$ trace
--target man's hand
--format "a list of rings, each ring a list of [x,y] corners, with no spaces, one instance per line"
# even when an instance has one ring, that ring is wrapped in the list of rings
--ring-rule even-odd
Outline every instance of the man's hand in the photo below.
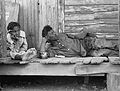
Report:
[[[47,52],[40,52],[39,55],[40,58],[44,59],[48,58]]]

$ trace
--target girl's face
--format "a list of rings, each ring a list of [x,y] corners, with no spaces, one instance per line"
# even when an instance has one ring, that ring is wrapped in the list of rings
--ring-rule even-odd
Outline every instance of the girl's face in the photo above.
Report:
[[[14,35],[18,34],[18,33],[20,29],[18,26],[16,26],[12,29],[14,30],[10,32]]]
[[[20,30],[21,29],[17,26],[16,25],[13,29],[13,31],[15,31],[16,32]]]

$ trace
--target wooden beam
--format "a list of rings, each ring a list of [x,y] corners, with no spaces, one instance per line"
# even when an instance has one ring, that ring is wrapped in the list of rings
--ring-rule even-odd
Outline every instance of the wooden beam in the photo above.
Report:
[[[113,65],[109,63],[103,63],[99,65],[83,65],[79,63],[77,65],[76,63],[75,71],[76,75],[84,75],[95,74],[108,73],[116,72],[120,72],[120,65]]]
[[[11,64],[7,65],[3,64],[0,65],[0,75],[42,75],[46,76],[44,75],[49,76],[76,76],[75,72],[74,74],[74,69],[75,65],[73,64],[67,65],[63,64],[65,65],[61,64],[48,64],[34,63],[30,63],[25,65],[23,64],[24,65],[15,64]]]

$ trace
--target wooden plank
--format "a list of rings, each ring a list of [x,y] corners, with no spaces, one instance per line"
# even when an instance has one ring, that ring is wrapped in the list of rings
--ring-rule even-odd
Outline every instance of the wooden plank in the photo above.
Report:
[[[118,5],[119,11],[119,18],[118,16],[119,24],[119,28],[118,32],[119,38],[118,42],[119,44],[119,58],[120,56],[120,0],[119,1],[119,7]]]
[[[117,19],[98,19],[96,20],[84,20],[86,21],[82,20],[67,20],[65,21],[65,25],[69,26],[70,25],[74,26],[75,25],[80,25],[85,26],[90,25],[103,24],[112,24],[110,25],[114,24],[112,25],[118,25],[119,24],[119,20]]]
[[[44,65],[46,64],[36,63],[30,63],[25,65],[13,64],[15,65],[11,64],[13,65],[9,64],[10,65],[6,64],[0,64],[0,70],[1,68],[0,73],[0,75],[25,75],[23,76],[28,75],[32,75],[41,76],[39,75],[44,76],[79,76],[75,74],[74,69],[74,68],[76,64],[66,64],[68,65],[64,64],[48,64]],[[88,75],[91,76],[104,76],[104,74],[91,74],[93,75]],[[38,60],[42,60],[44,59],[40,59]]]
[[[32,38],[33,34],[32,36],[32,19],[31,21],[32,17],[32,13],[30,12],[32,12],[31,5],[31,0],[28,0],[26,6],[27,6],[27,10],[26,13],[27,11],[28,22],[27,20],[28,24],[28,32],[27,30],[28,36],[27,35],[29,42],[28,46],[29,46],[30,49],[33,45],[33,44],[32,40],[33,42]],[[32,43],[31,44],[31,42],[32,42]]]
[[[58,24],[59,32],[64,32],[64,23],[65,15],[64,17],[65,4],[65,0],[58,0],[58,16],[59,14],[58,21],[59,21]]]
[[[31,32],[32,36],[31,37],[32,39],[31,44],[32,42],[32,47],[36,47],[36,43],[35,40],[36,42],[35,29],[35,23],[36,25],[35,21],[36,22],[34,18],[35,18],[35,6],[34,6],[35,0],[34,1],[32,0],[31,0],[30,4],[32,5],[28,8],[32,7],[31,8],[31,13],[30,11],[31,15]]]
[[[46,9],[47,7],[46,6],[47,0],[39,0],[39,31],[40,29],[39,34],[39,49],[41,44],[42,38],[42,31],[43,27],[47,24],[46,16],[47,12]]]
[[[6,5],[6,8],[10,8],[8,12],[9,12],[9,17],[8,17],[6,22],[6,26],[12,21],[17,22],[18,20],[19,7],[19,4],[15,3],[9,3],[10,6],[7,7]],[[8,4],[7,3],[7,5],[8,5]]]
[[[57,0],[47,0],[47,5],[46,3],[47,10],[47,14],[46,19],[47,17],[46,21],[47,19],[47,24],[51,26],[55,32],[58,32],[57,28],[58,30],[57,17],[57,2],[58,4]]]
[[[95,32],[100,33],[118,33],[118,25],[112,25],[102,24],[98,24],[96,25],[82,26],[80,25],[76,26],[78,25],[74,26],[65,26],[65,32],[69,33],[68,32],[70,33],[71,32],[79,32],[84,28],[85,31],[90,32],[97,33]]]
[[[107,74],[107,90],[110,91],[120,91],[120,73],[111,73]]]
[[[93,74],[106,73],[119,72],[120,72],[120,66],[119,68],[120,65],[113,65],[109,63],[103,63],[100,65],[81,65],[81,62],[80,64],[78,63],[75,68],[75,71],[76,75],[82,75],[89,74]]]
[[[0,47],[0,52],[2,56],[2,57],[6,57],[7,56],[7,52],[6,47],[7,46],[6,41],[6,32],[7,34],[6,27],[5,14],[5,1],[4,0],[0,0],[0,5],[1,13],[0,26],[1,24],[0,29],[1,33],[2,33],[0,37],[3,39],[0,41],[1,43],[1,47],[0,45],[1,49]]]
[[[39,9],[38,0],[35,0],[34,6],[35,10],[34,12],[35,14],[35,18],[34,16],[35,20],[34,23],[35,21],[35,29],[36,41],[36,48],[38,51],[39,47]]]
[[[39,75],[37,76],[41,75],[44,76],[42,75],[47,76],[76,76],[74,73],[74,69],[75,65],[73,64],[67,65],[59,64],[57,65],[53,64],[49,64],[45,65],[40,63],[30,63],[27,65],[16,65],[18,64],[14,65],[16,64],[12,65],[0,65],[0,70],[1,68],[0,73],[0,75]]]
[[[114,12],[103,12],[92,14],[65,14],[65,20],[88,20],[101,19],[114,19],[118,18],[118,13],[120,12],[116,11],[112,11]]]
[[[25,16],[24,16],[24,4],[23,4],[23,0],[16,0],[16,3],[18,3],[20,7],[19,7],[19,16],[18,16],[18,21],[20,24],[21,25],[21,29],[24,30],[26,32],[26,29],[24,29],[24,26],[25,24],[24,24],[24,18]],[[23,16],[24,16],[24,17]],[[27,20],[26,20],[27,21]]]
[[[91,14],[101,12],[107,12],[118,11],[118,5],[93,5],[89,6],[91,5],[87,6],[89,5],[80,6],[76,5],[77,6],[73,5],[75,6],[67,6],[66,4],[65,9],[65,13],[69,14],[73,13],[82,14]]]
[[[67,5],[71,5],[82,4],[118,4],[118,0],[65,0],[65,4]]]

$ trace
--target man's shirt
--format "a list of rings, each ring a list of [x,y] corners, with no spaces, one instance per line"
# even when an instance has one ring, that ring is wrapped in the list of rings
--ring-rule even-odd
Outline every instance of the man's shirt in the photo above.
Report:
[[[63,55],[67,57],[80,56],[86,56],[86,51],[83,46],[82,43],[83,42],[82,39],[78,39],[73,37],[73,38],[70,36],[66,34],[62,33],[60,33],[60,35],[59,33],[57,37],[59,37],[55,40],[48,39],[47,42],[51,44],[50,45],[46,50],[51,58],[51,56],[59,55]]]

